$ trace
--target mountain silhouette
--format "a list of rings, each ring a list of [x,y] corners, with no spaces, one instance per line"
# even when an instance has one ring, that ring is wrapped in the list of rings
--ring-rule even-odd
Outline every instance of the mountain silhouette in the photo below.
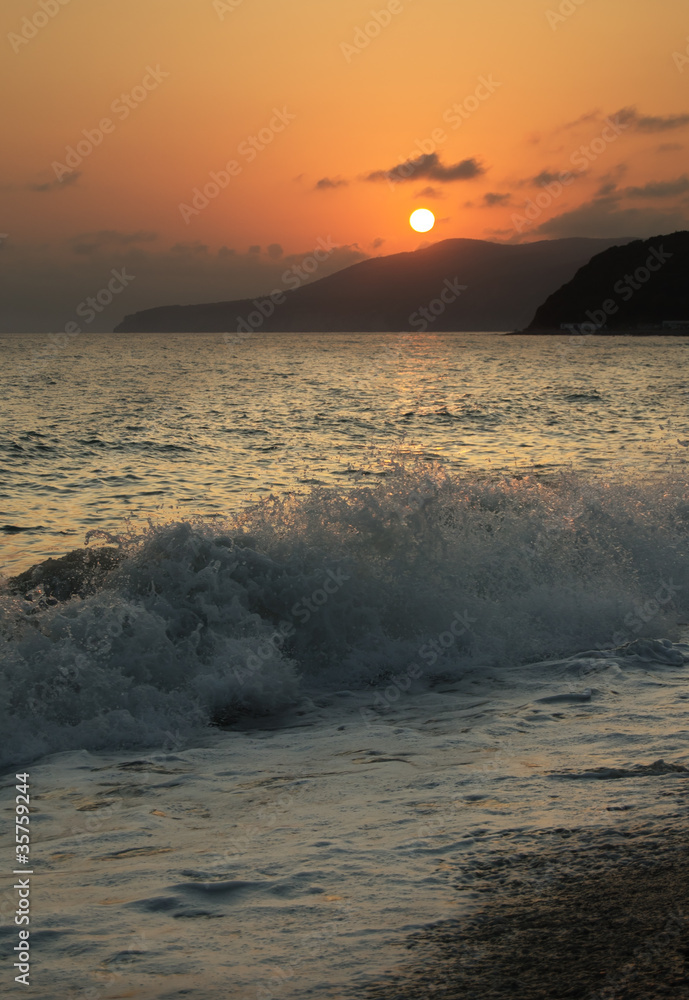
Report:
[[[523,333],[569,332],[563,326],[584,334],[627,331],[633,333],[673,332],[668,324],[664,330],[662,324],[686,322],[675,331],[689,333],[689,231],[680,231],[605,249],[580,268],[568,282],[552,293],[537,310],[531,322]]]
[[[470,239],[450,239],[410,252],[368,259],[293,290],[281,288],[279,305],[266,297],[196,305],[170,305],[145,310],[126,316],[114,332],[278,332],[439,331],[503,331],[526,324],[545,297],[567,281],[595,254],[627,239],[572,238],[515,245]]]

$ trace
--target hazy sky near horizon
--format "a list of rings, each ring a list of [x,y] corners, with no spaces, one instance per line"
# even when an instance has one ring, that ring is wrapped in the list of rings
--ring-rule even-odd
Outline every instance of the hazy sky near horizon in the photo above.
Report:
[[[0,11],[4,132],[0,195],[0,271],[4,329],[61,329],[82,301],[106,286],[116,268],[134,276],[90,327],[110,330],[124,313],[159,304],[257,295],[275,287],[320,242],[330,249],[313,278],[366,256],[415,249],[422,240],[407,224],[411,210],[428,206],[439,219],[430,239],[461,237],[514,241],[571,236],[647,236],[689,227],[689,15],[683,0],[394,0],[4,0]]]

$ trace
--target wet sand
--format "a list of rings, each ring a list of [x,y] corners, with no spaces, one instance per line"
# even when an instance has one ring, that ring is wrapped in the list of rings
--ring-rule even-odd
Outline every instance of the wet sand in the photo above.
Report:
[[[517,854],[495,850],[463,875],[456,889],[478,895],[479,904],[468,919],[442,923],[411,938],[407,943],[410,954],[390,977],[362,991],[367,1000],[407,1000],[432,997],[474,1000],[652,1000],[657,997],[689,998],[689,971],[684,964],[689,953],[689,839],[684,821],[672,827],[630,827],[604,831],[549,831],[535,838],[532,850]]]

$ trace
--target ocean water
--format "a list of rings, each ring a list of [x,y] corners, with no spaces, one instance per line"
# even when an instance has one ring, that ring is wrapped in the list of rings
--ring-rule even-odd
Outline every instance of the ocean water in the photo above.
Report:
[[[62,346],[43,335],[1,336],[3,412],[0,440],[0,528],[4,528],[0,569],[15,571],[83,544],[86,531],[96,528],[119,534],[126,519],[167,518],[192,514],[222,517],[256,498],[317,486],[346,487],[362,472],[373,478],[394,455],[441,462],[455,473],[511,472],[534,466],[542,474],[571,466],[585,472],[624,470],[645,474],[687,461],[689,436],[688,338],[507,337],[494,334],[425,334],[375,335],[257,334],[238,343],[225,343],[222,335],[80,335]]]
[[[90,336],[52,352],[41,337],[1,337],[6,427],[2,436],[2,701],[3,807],[10,808],[14,770],[30,770],[37,881],[35,996],[46,997],[350,997],[400,963],[408,935],[479,905],[467,873],[492,849],[530,850],[538,833],[558,828],[615,830],[621,822],[656,823],[678,814],[684,772],[646,769],[656,760],[689,764],[689,634],[689,385],[684,379],[687,338],[538,338],[444,335],[270,335],[227,346],[219,336]],[[13,941],[14,894],[2,883],[0,939]]]

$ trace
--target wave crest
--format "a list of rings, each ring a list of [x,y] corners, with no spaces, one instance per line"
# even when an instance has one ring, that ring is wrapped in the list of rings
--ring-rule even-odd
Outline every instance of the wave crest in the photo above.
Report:
[[[7,705],[3,721],[14,761],[57,750],[160,743],[171,730],[189,739],[208,723],[229,723],[241,716],[274,713],[298,700],[307,691],[368,685],[417,664],[417,677],[454,676],[468,667],[495,667],[558,657],[676,631],[678,609],[687,607],[689,508],[688,484],[679,478],[607,481],[570,473],[548,483],[529,476],[496,479],[456,477],[437,467],[392,465],[381,482],[344,491],[317,488],[305,496],[273,497],[221,522],[188,521],[154,525],[142,533],[107,539],[109,547],[79,550],[63,560],[50,560],[9,582],[0,607]]]

